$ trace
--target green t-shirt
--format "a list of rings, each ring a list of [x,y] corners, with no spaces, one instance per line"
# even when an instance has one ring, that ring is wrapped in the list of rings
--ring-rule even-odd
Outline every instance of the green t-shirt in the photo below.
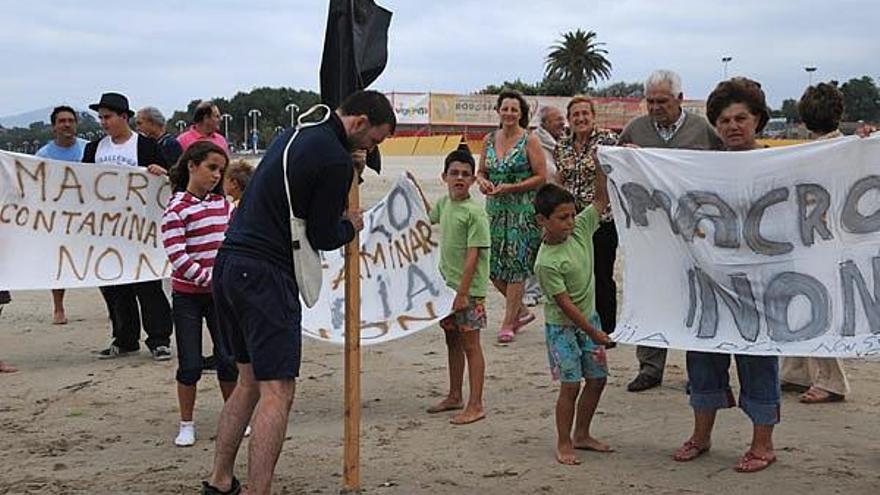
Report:
[[[599,218],[593,206],[589,206],[577,215],[573,232],[564,242],[553,245],[542,243],[536,257],[535,273],[547,300],[544,306],[545,318],[546,323],[558,325],[573,325],[572,321],[565,315],[552,297],[566,292],[584,316],[589,319],[594,311],[594,257],[592,236],[599,226]]]
[[[462,279],[468,247],[481,248],[475,273],[469,289],[469,297],[486,297],[489,277],[489,258],[490,234],[488,217],[484,209],[470,198],[460,201],[451,200],[448,196],[443,196],[431,210],[430,217],[432,223],[439,223],[441,231],[439,268],[448,286],[457,291]]]

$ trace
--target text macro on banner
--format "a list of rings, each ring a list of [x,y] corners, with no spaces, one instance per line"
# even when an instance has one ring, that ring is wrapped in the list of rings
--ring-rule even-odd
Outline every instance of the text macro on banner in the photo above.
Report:
[[[169,276],[170,268],[160,238],[161,217],[170,194],[170,187],[166,178],[153,176],[144,168],[116,165],[82,164],[49,160],[29,155],[0,152],[0,283],[3,289],[21,290],[32,289],[91,287],[157,279]]]
[[[364,212],[364,228],[361,234],[360,260],[361,286],[361,343],[365,345],[385,342],[409,335],[434,324],[449,313],[455,293],[446,286],[439,271],[439,243],[433,231],[423,202],[416,186],[407,176],[401,176],[388,194],[374,206]],[[319,300],[314,307],[303,310],[302,327],[304,335],[335,344],[344,344],[344,256],[341,250],[322,253],[324,261],[324,282]]]
[[[601,147],[599,156],[609,175],[609,189],[624,259],[624,308],[614,339],[620,342],[683,349],[767,355],[854,356],[880,355],[880,136],[864,139],[850,137],[789,147],[734,153]]]

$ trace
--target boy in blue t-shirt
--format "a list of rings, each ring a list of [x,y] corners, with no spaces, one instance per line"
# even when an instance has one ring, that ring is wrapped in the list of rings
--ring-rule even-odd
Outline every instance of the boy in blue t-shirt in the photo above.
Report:
[[[544,229],[544,238],[536,259],[535,274],[548,301],[545,305],[545,339],[553,378],[562,382],[556,406],[557,444],[556,458],[559,463],[569,465],[580,464],[575,449],[611,452],[611,447],[590,435],[590,424],[605,385],[607,374],[605,346],[612,341],[600,328],[600,321],[595,312],[595,291],[592,237],[599,224],[599,212],[604,211],[608,201],[604,174],[597,168],[595,195],[592,205],[576,215],[574,198],[569,192],[556,185],[548,184],[538,190],[534,203],[538,221]],[[572,427],[576,415],[578,419],[572,436]],[[581,390],[582,379],[585,383]]]
[[[448,286],[456,291],[451,314],[439,322],[445,333],[448,355],[450,390],[445,399],[428,409],[428,413],[465,409],[450,419],[451,424],[462,425],[472,423],[485,417],[482,397],[485,369],[485,363],[480,343],[480,330],[486,327],[485,300],[489,278],[489,260],[490,234],[488,217],[484,208],[470,197],[470,188],[475,182],[475,162],[469,151],[455,150],[446,157],[442,177],[448,188],[448,195],[441,198],[430,212],[431,223],[439,223],[441,231],[440,250],[440,271]],[[469,375],[469,401],[464,406],[462,389],[466,362]]]

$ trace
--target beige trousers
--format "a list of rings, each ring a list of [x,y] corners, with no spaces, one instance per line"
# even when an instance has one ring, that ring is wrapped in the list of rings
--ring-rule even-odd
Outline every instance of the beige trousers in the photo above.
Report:
[[[834,358],[794,357],[784,357],[782,364],[782,381],[788,383],[809,387],[813,386],[840,395],[847,395],[851,390],[840,359]]]

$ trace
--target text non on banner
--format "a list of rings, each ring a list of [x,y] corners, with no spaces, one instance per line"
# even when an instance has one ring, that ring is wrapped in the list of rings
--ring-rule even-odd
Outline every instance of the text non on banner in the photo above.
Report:
[[[92,287],[158,279],[169,276],[170,268],[160,238],[161,216],[171,193],[167,178],[150,175],[145,168],[117,165],[95,165],[48,160],[29,155],[0,152],[0,288],[13,290]]]
[[[866,139],[850,137],[789,147],[742,152],[712,152],[601,147],[599,155],[609,174],[609,190],[624,260],[624,308],[614,337],[618,342],[683,349],[746,354],[855,357],[880,354],[880,136]]]

